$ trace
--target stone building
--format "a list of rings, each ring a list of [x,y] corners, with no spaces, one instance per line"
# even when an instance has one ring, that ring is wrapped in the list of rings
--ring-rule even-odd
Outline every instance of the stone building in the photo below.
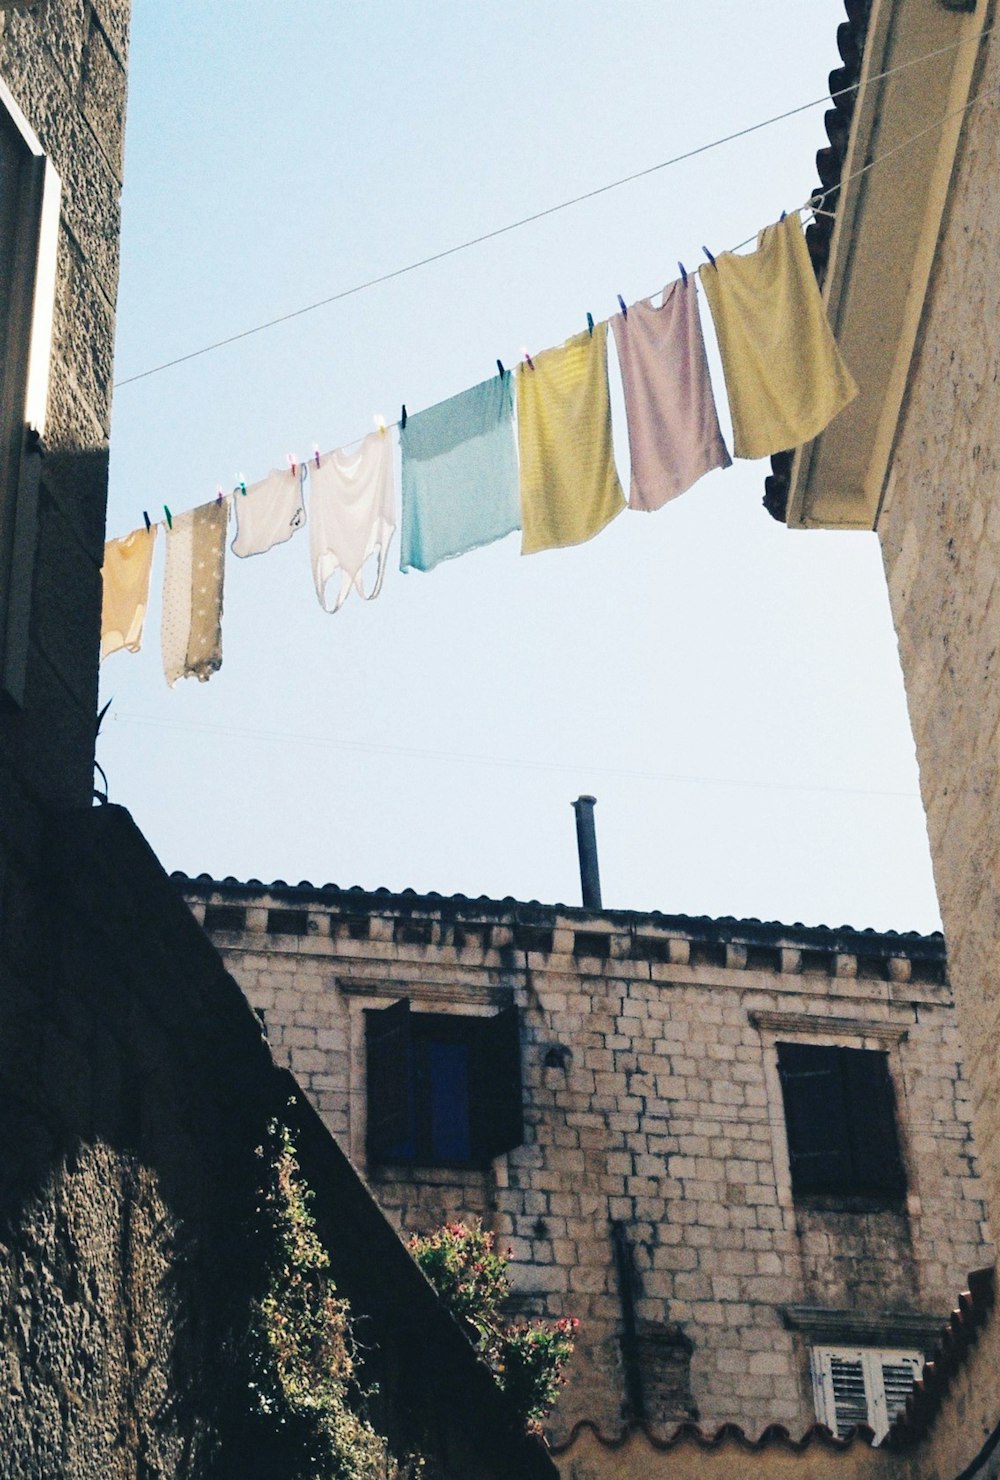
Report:
[[[264,1023],[276,1058],[287,1064],[401,1231],[425,1230],[449,1219],[480,1215],[511,1247],[515,1311],[523,1316],[578,1316],[582,1324],[572,1378],[550,1423],[556,1443],[585,1419],[615,1437],[626,1420],[644,1421],[659,1435],[692,1418],[708,1431],[733,1422],[754,1436],[777,1421],[798,1437],[819,1419],[842,1433],[861,1420],[884,1436],[970,1269],[989,1258],[969,1123],[970,1111],[941,938],[472,899],[174,877]]]
[[[364,1325],[365,1381],[379,1384],[371,1417],[398,1455],[417,1449],[430,1459],[429,1474],[491,1480],[556,1473],[542,1447],[519,1431],[502,1393],[290,1076],[271,1057],[257,1020],[126,813],[92,802],[107,461],[129,16],[128,0],[32,0],[0,7],[0,1325],[0,1474],[21,1480],[118,1480],[168,1475],[269,1480],[293,1472],[288,1433],[254,1406],[247,1378],[246,1331],[273,1268],[251,1230],[262,1168],[255,1152],[273,1118],[291,1121],[333,1278]]]
[[[993,0],[866,0],[849,4],[840,35],[845,92],[828,118],[829,146],[817,156],[827,212],[810,231],[813,257],[832,324],[860,385],[859,399],[811,445],[777,459],[764,502],[794,530],[833,528],[874,532],[880,542],[916,748],[934,871],[971,1094],[983,1184],[994,1221],[1000,1204],[1000,676],[996,638],[1000,616],[1000,229],[1000,36]],[[1000,1323],[993,1317],[968,1350],[955,1390],[941,1402],[910,1460],[912,1474],[984,1476],[996,1473],[1000,1440]]]

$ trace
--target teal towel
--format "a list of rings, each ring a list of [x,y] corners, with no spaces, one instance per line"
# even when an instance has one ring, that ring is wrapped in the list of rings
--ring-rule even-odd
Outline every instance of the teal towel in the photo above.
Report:
[[[408,417],[400,432],[402,468],[402,504],[401,569],[431,570],[438,563],[504,537],[521,527],[518,472],[513,426],[512,376],[509,370],[446,401]]]

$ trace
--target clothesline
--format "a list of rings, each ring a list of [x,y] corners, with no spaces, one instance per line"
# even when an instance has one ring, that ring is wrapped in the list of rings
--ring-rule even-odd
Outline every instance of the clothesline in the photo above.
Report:
[[[811,441],[858,393],[832,336],[806,246],[800,215],[823,212],[827,196],[999,89],[999,83],[866,164],[760,233],[754,253],[704,251],[708,262],[665,287],[659,307],[646,298],[597,323],[589,313],[586,328],[562,345],[525,357],[514,376],[497,360],[498,376],[410,417],[404,405],[398,424],[402,471],[400,568],[423,570],[522,530],[522,555],[580,544],[594,537],[626,507],[651,512],[688,489],[708,471],[731,464],[718,423],[697,304],[699,278],[715,325],[733,426],[734,456],[759,459]],[[227,526],[234,501],[239,529],[231,549],[238,558],[264,553],[308,525],[312,573],[320,606],[329,613],[327,586],[339,574],[335,613],[354,591],[366,601],[379,595],[397,522],[392,447],[384,421],[352,451],[345,446],[271,473],[263,481],[174,517],[166,505],[167,542],[161,645],[168,684],[185,675],[207,680],[222,664],[221,624]],[[157,526],[145,514],[145,527],[105,546],[102,655],[140,647]],[[623,386],[631,466],[629,505],[620,486],[613,450],[607,352],[608,325],[613,329]],[[366,590],[365,572],[375,557],[374,585]],[[308,522],[304,496],[307,467],[310,497]]]
[[[115,389],[132,384],[184,363],[375,287],[570,208],[679,164],[820,105],[858,91],[859,82],[807,102],[591,190],[393,270],[199,348],[116,382]],[[890,78],[920,64],[934,60],[963,46],[977,43],[993,32],[997,22],[977,32],[865,78],[867,85]]]

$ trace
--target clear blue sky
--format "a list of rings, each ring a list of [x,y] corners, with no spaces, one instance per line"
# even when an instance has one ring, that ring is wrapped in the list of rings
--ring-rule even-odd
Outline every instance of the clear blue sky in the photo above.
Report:
[[[114,699],[98,748],[115,800],[128,805],[169,869],[578,902],[572,798],[595,792],[605,903],[619,907],[929,930],[939,925],[903,691],[875,536],[787,532],[761,510],[765,465],[738,463],[655,515],[625,514],[589,546],[521,559],[516,537],[421,576],[391,567],[380,599],[324,616],[312,591],[305,534],[263,558],[227,564],[223,670],[208,684],[165,685],[159,655],[160,543],[144,651],[113,656],[102,668],[102,697]],[[408,3],[135,1],[117,355],[119,379],[824,94],[843,11],[837,0],[706,0],[698,6],[521,0],[490,7],[447,0]],[[108,535],[127,533],[148,510],[189,508],[296,455],[353,442],[384,416],[432,404],[570,333],[676,277],[676,262],[732,246],[809,195],[824,134],[821,107],[490,243],[116,392]]]

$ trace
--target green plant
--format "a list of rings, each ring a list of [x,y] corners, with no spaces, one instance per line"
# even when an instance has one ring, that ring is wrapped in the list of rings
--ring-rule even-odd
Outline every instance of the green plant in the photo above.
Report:
[[[496,1252],[496,1236],[477,1220],[469,1224],[453,1221],[426,1235],[414,1235],[408,1242],[408,1249],[452,1313],[466,1323],[476,1345],[529,1432],[538,1432],[566,1380],[563,1371],[573,1352],[578,1320],[569,1316],[554,1323],[539,1322],[507,1324],[502,1318],[499,1308],[511,1291],[507,1273],[510,1255]]]
[[[348,1301],[339,1296],[329,1271],[330,1259],[319,1238],[309,1204],[313,1195],[304,1182],[289,1128],[273,1121],[268,1128],[268,1143],[258,1151],[266,1170],[258,1201],[258,1221],[269,1253],[266,1286],[254,1309],[250,1386],[258,1415],[288,1430],[301,1460],[295,1470],[283,1470],[286,1480],[402,1480],[419,1472],[421,1461],[411,1458],[401,1467],[365,1415],[365,1402],[371,1394],[361,1383],[357,1348]]]

